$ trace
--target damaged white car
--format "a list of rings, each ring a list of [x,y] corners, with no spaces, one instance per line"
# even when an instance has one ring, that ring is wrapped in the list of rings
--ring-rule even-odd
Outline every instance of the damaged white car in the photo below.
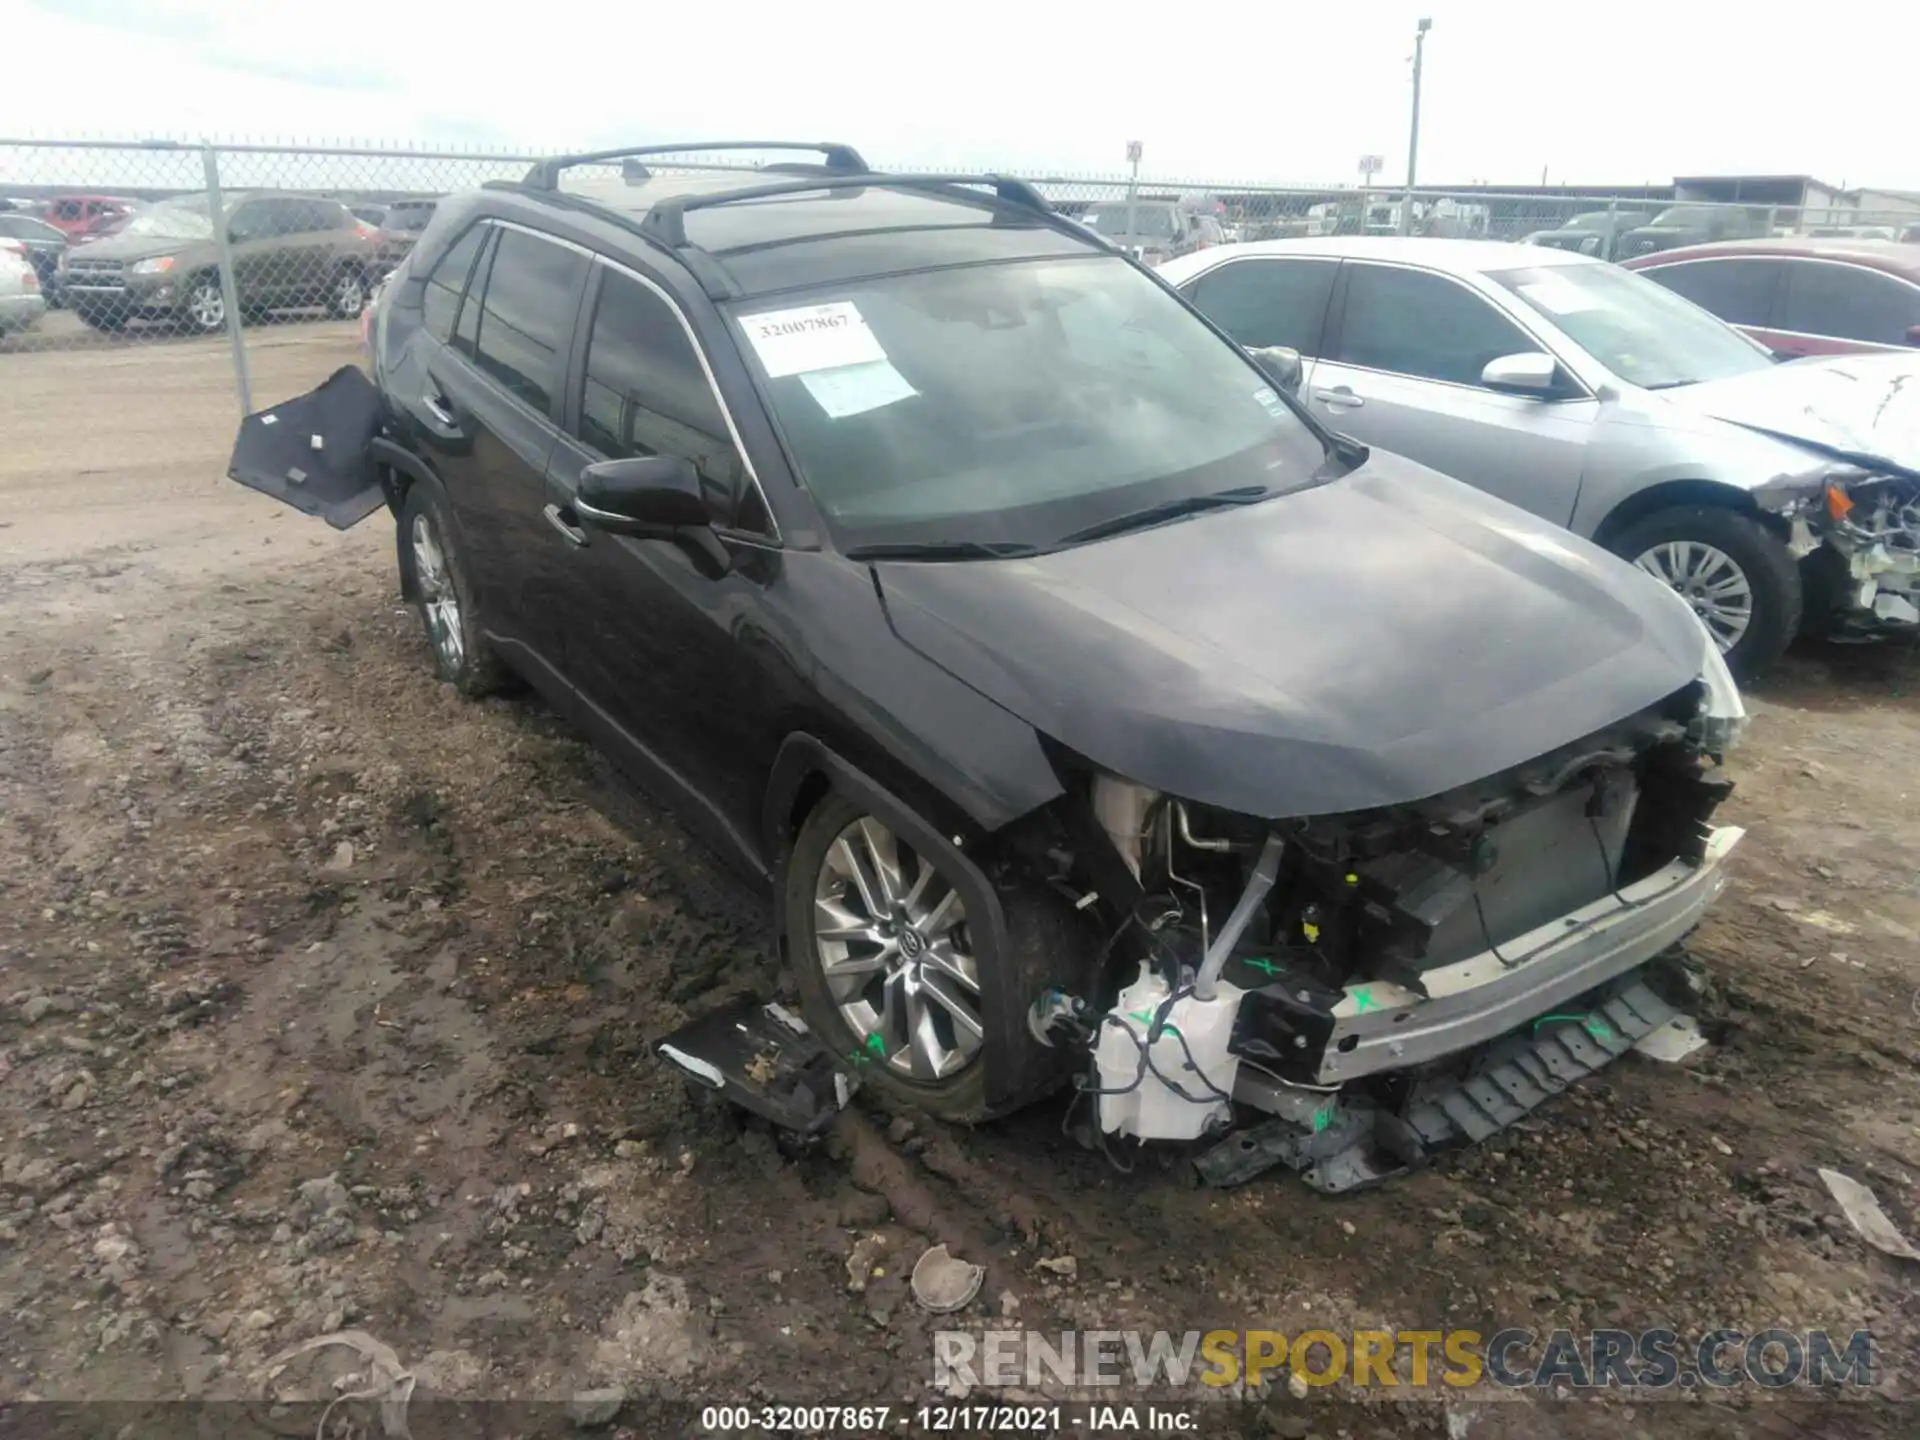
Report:
[[[1782,366],[1747,336],[1646,278],[1584,255],[1480,241],[1354,237],[1266,242],[1180,258],[1160,273],[1244,346],[1300,352],[1299,398],[1332,429],[1420,461],[1586,536],[1660,577],[1697,612],[1740,677],[1757,673],[1802,632],[1852,637],[1920,626],[1913,569],[1920,540],[1920,484],[1914,474],[1920,358],[1910,354],[1807,360]]]

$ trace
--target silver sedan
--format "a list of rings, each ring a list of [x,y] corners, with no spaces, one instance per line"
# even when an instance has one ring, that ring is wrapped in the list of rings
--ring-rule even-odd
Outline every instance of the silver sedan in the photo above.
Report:
[[[1630,272],[1579,254],[1488,242],[1423,238],[1347,237],[1264,242],[1210,250],[1167,262],[1158,272],[1247,348],[1298,351],[1298,397],[1330,428],[1421,462],[1567,527],[1652,571],[1690,602],[1737,672],[1750,675],[1774,659],[1802,627],[1862,635],[1920,625],[1920,478],[1905,437],[1874,430],[1887,398],[1920,391],[1920,361],[1900,360],[1900,376],[1848,361],[1777,364],[1766,351],[1703,310]],[[1274,374],[1292,375],[1291,357],[1275,357]]]

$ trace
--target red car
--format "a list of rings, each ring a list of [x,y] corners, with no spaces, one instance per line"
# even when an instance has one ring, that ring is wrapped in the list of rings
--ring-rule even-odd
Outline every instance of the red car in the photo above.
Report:
[[[1791,237],[1705,244],[1663,251],[1627,260],[1624,264],[1748,333],[1783,357],[1920,348],[1920,244],[1845,237]]]
[[[123,198],[97,195],[65,195],[46,201],[40,212],[41,218],[73,239],[77,239],[88,232],[90,228],[107,220],[131,213],[138,202]]]

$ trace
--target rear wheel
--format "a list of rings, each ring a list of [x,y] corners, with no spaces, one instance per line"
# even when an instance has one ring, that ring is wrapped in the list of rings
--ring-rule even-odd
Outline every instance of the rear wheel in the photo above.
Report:
[[[456,549],[444,496],[438,486],[422,479],[409,488],[401,519],[402,538],[401,553],[407,584],[433,655],[437,674],[465,696],[473,699],[499,690],[507,673],[481,634],[463,557]]]
[[[1690,506],[1661,511],[1630,524],[1608,542],[1611,549],[1664,582],[1694,609],[1738,678],[1750,678],[1778,659],[1799,628],[1803,600],[1799,570],[1784,544],[1753,517],[1715,506]]]
[[[991,924],[970,913],[945,859],[922,852],[884,819],[846,797],[831,793],[809,814],[796,839],[785,873],[785,934],[805,1017],[818,1036],[867,1084],[889,1099],[953,1121],[974,1121],[1017,1108],[1055,1087],[1060,1079],[1057,1054],[1038,1046],[1024,1028],[1024,1005],[1084,952],[1044,896],[998,893],[1007,924],[1004,954]],[[1020,1081],[990,1107],[986,1090],[985,1053],[992,1045]],[[1006,1032],[985,997],[990,984],[1021,998],[1021,1023]]]

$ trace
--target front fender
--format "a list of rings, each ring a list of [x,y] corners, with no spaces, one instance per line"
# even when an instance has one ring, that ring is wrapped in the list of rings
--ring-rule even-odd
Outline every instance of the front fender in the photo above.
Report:
[[[969,852],[976,842],[964,831],[938,826],[921,810],[808,734],[795,734],[782,745],[773,767],[764,812],[774,864],[776,938],[782,958],[793,963],[786,926],[787,865],[797,810],[811,791],[828,787],[862,807],[939,867],[959,891],[978,948],[983,931],[988,955],[1007,957],[1013,944],[1000,894]],[[982,1050],[987,1105],[996,1110],[1030,1083],[1020,1063],[1018,1040],[1025,1035],[1027,998],[1015,991],[1001,965],[981,966],[981,1003],[986,1024]]]

